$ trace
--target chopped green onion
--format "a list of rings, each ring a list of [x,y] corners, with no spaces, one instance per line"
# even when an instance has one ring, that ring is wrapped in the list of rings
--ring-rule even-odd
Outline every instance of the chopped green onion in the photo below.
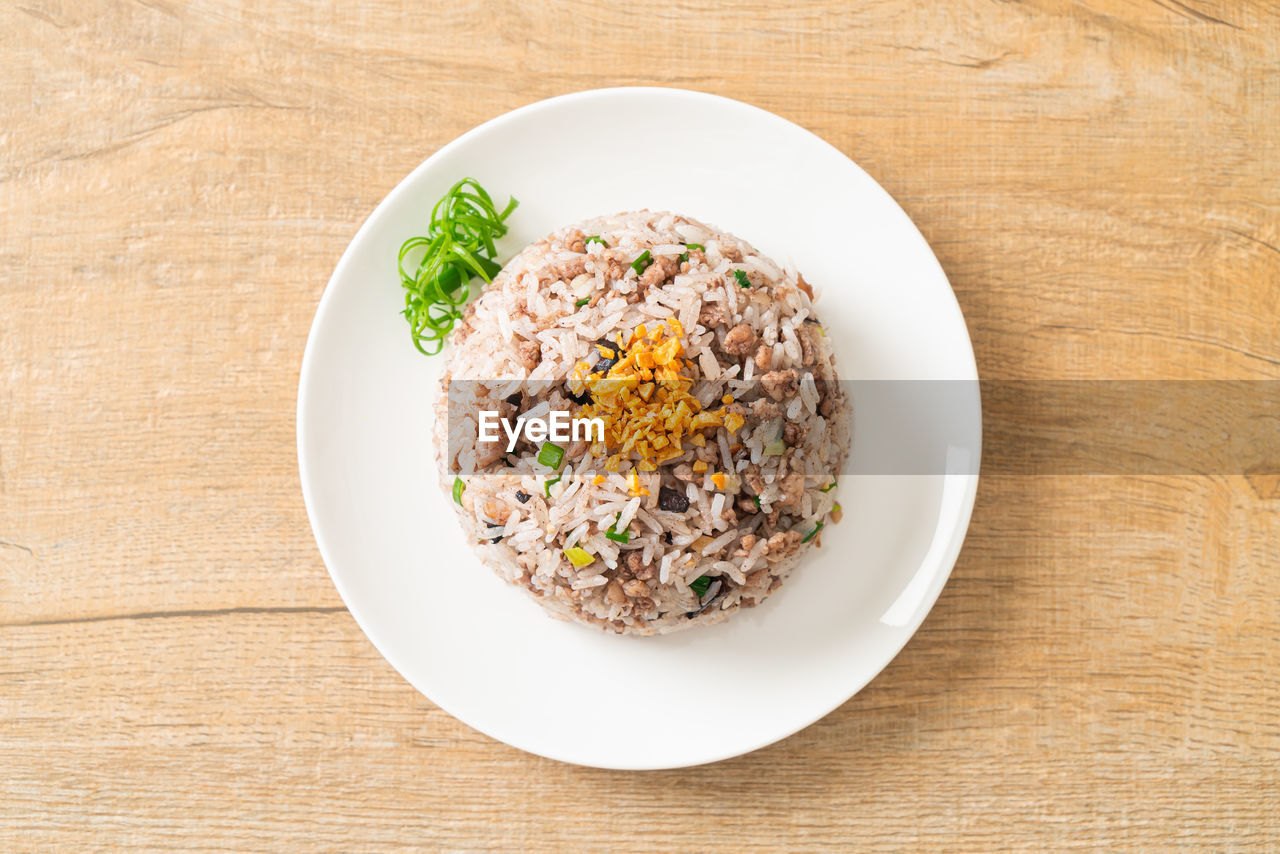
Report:
[[[554,443],[548,441],[543,443],[537,456],[537,460],[540,464],[545,465],[554,469],[558,469],[563,459],[565,452],[564,448]]]
[[[763,455],[768,456],[777,456],[785,453],[786,446],[785,442],[781,437],[770,442],[763,447]]]
[[[745,272],[741,270],[734,270],[733,273],[737,282],[741,288],[750,288],[751,284]]]
[[[602,245],[603,247],[608,248],[608,243],[598,235],[592,235],[585,238],[584,243],[584,247],[594,242]]]
[[[590,297],[585,297],[575,302],[574,305],[579,308],[587,305],[590,301]]]
[[[555,478],[544,481],[544,493],[547,498],[550,498],[550,488],[557,483],[564,477],[562,473]]]
[[[608,528],[605,533],[606,538],[616,542],[625,544],[629,543],[629,531],[625,530],[621,532],[615,532],[616,525],[620,520],[621,513],[619,512],[615,519],[615,523]]]
[[[465,488],[465,484],[460,477],[455,477],[452,489],[453,500],[458,504],[462,506],[462,495]]]
[[[828,485],[820,489],[821,492],[826,493],[837,487],[838,483],[834,478],[833,481]]]
[[[678,262],[683,263],[688,262],[689,258],[689,252],[684,252],[678,256]]]
[[[594,562],[595,556],[581,548],[576,546],[565,549],[563,553],[575,568],[582,568]]]
[[[645,270],[652,262],[650,251],[646,249],[632,262],[630,266],[638,275],[642,274]]]
[[[701,576],[689,583],[689,588],[699,596],[699,598],[705,595],[707,590],[710,586],[711,580],[709,576]]]
[[[686,249],[690,250],[705,251],[705,247],[703,245],[695,243],[685,243]]]
[[[756,508],[759,509],[761,505],[760,499],[758,495],[753,495],[752,499]]]
[[[513,197],[500,212],[489,195],[473,178],[466,177],[457,182],[434,206],[425,235],[412,237],[402,244],[398,257],[398,272],[405,295],[405,307],[401,313],[409,323],[414,346],[426,356],[439,353],[449,332],[462,316],[462,307],[470,297],[469,281],[477,275],[487,283],[500,271],[495,240],[508,234],[506,220],[519,204]],[[408,259],[420,250],[421,254],[415,262]]]
[[[818,533],[824,527],[825,523],[820,521],[810,533],[802,539],[801,543],[809,543]]]

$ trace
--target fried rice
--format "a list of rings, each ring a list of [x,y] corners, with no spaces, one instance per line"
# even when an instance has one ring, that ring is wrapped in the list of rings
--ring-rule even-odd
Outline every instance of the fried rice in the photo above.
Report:
[[[798,272],[766,258],[744,241],[693,219],[668,212],[641,211],[601,217],[560,229],[520,251],[484,289],[455,330],[435,411],[440,483],[451,495],[463,531],[484,562],[506,580],[527,590],[551,614],[625,634],[653,635],[722,620],[742,608],[754,606],[781,587],[807,551],[821,545],[821,527],[839,519],[833,486],[850,444],[852,410],[839,385],[829,340],[814,312],[814,291]],[[523,438],[509,454],[502,442],[478,441],[479,411],[536,417],[558,409],[600,418],[607,428],[605,440],[568,442],[560,459],[539,458],[539,447]]]

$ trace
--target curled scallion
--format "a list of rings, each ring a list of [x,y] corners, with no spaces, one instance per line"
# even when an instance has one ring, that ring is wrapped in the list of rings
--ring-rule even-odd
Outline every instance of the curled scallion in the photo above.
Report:
[[[489,283],[500,269],[495,242],[509,231],[505,221],[519,204],[512,197],[500,212],[488,194],[475,179],[468,177],[457,182],[434,206],[426,234],[405,240],[399,252],[398,270],[405,293],[405,307],[402,313],[410,325],[414,346],[427,356],[439,353],[449,332],[462,316],[461,308],[470,297],[469,281],[476,276]]]

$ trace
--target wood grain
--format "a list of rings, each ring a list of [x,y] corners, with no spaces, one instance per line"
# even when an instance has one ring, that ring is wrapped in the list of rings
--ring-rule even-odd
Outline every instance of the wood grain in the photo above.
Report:
[[[901,202],[935,248],[964,308],[985,378],[1280,379],[1280,6],[1195,0],[814,3],[538,4],[209,3],[24,1],[0,10],[0,741],[0,849],[241,849],[992,850],[996,849],[1273,850],[1280,842],[1280,495],[1272,476],[990,477],[982,482],[972,529],[952,580],[919,634],[871,686],[809,730],[750,756],[687,771],[633,774],[570,767],[516,752],[457,723],[407,686],[366,642],[328,581],[302,509],[294,452],[294,393],[308,324],[329,273],[360,221],[403,175],[439,146],[483,120],[549,95],[606,85],[655,84],[697,88],[746,100],[811,128],[854,158]]]

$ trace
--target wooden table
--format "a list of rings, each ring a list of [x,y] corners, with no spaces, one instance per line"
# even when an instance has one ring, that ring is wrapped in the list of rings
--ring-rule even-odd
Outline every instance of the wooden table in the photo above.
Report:
[[[69,3],[25,0],[0,12],[0,850],[171,847],[294,849],[438,848],[731,850],[1089,848],[1277,850],[1280,833],[1280,489],[1266,477],[989,476],[983,480],[968,541],[950,583],[918,635],[871,686],[809,730],[754,754],[700,769],[624,774],[556,764],[491,741],[436,708],[401,680],[358,630],[328,579],[307,525],[295,466],[294,409],[299,363],[311,318],[331,269],[364,216],[423,157],[482,120],[550,95],[606,85],[655,84],[703,89],[752,102],[816,131],[860,163],[905,207],[931,243],[962,301],[984,378],[1280,378],[1280,7],[1190,0],[1090,2],[829,3],[788,10],[777,4],[439,4],[407,15],[392,4]]]

